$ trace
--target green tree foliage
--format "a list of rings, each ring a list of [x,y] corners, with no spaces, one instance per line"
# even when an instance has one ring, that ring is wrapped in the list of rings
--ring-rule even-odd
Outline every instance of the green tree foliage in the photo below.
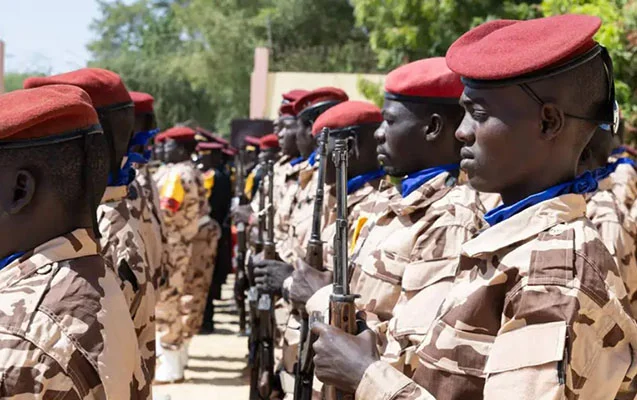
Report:
[[[92,65],[106,67],[120,73],[131,89],[148,91],[157,97],[162,125],[166,126],[191,118],[207,126],[226,130],[233,118],[246,117],[249,110],[250,77],[253,65],[254,48],[258,46],[269,47],[272,55],[270,69],[274,71],[355,72],[373,72],[379,70],[376,54],[372,53],[366,33],[355,25],[352,5],[342,0],[163,0],[138,0],[125,2],[121,0],[98,0],[101,14],[91,26],[98,38],[88,46],[94,56]]]
[[[37,76],[44,76],[47,74],[40,72],[29,72],[21,73],[9,72],[5,74],[4,79],[4,83],[5,91],[8,92],[20,89],[22,89],[24,80],[30,77]]]

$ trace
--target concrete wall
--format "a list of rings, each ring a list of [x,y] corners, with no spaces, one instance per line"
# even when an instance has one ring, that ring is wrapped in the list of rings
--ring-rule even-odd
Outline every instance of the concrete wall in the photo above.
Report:
[[[282,94],[294,89],[305,89],[310,90],[326,86],[332,86],[337,87],[345,91],[349,96],[351,100],[368,100],[358,91],[357,84],[359,78],[364,78],[370,81],[380,83],[384,83],[384,75],[376,74],[322,73],[298,72],[269,72],[267,76],[267,83],[265,107],[263,118],[275,119],[278,115],[278,111],[282,98]]]
[[[4,42],[0,40],[0,94],[4,93],[5,89],[4,84],[4,63],[5,57]]]

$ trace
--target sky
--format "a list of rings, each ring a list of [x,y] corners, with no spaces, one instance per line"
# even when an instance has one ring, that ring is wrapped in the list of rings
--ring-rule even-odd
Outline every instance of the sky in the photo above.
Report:
[[[60,73],[86,66],[90,56],[86,46],[93,36],[89,29],[92,20],[100,14],[95,0],[0,0],[0,40],[5,41],[5,68],[7,72],[31,72]]]

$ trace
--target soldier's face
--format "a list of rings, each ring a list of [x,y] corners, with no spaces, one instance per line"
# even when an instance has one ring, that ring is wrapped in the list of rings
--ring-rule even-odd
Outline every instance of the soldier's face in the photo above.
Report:
[[[509,191],[517,187],[523,187],[530,181],[536,180],[542,165],[549,165],[551,151],[547,140],[543,140],[537,104],[517,86],[503,88],[483,90],[466,88],[460,102],[465,110],[464,118],[456,131],[456,138],[463,143],[460,166],[467,173],[472,187],[479,191],[501,193]]]
[[[315,140],[311,132],[311,127],[301,123],[296,135],[296,141],[298,148],[300,152],[303,157],[307,157],[314,151],[315,147]]]
[[[282,150],[285,155],[294,156],[298,155],[299,153],[296,140],[297,131],[300,129],[301,125],[295,118],[286,118],[281,121],[282,128],[278,135],[279,139],[279,144]]]
[[[426,168],[428,151],[423,130],[424,122],[416,113],[401,102],[386,100],[382,110],[384,121],[376,131],[375,136],[377,144],[378,161],[389,175],[399,177]]]
[[[174,163],[184,161],[189,159],[190,157],[185,147],[178,144],[175,140],[170,139],[165,142],[164,147],[164,161]]]

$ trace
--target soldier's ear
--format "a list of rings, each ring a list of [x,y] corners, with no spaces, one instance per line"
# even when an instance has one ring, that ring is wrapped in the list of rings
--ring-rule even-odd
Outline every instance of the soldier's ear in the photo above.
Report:
[[[436,140],[440,136],[443,131],[444,125],[444,121],[442,117],[438,114],[434,113],[431,116],[428,124],[424,128],[424,133],[426,142],[432,142]]]
[[[36,188],[36,181],[33,175],[28,171],[23,169],[16,172],[13,187],[13,198],[10,206],[8,210],[8,214],[14,215],[20,213],[26,206],[30,204],[34,196]]]

